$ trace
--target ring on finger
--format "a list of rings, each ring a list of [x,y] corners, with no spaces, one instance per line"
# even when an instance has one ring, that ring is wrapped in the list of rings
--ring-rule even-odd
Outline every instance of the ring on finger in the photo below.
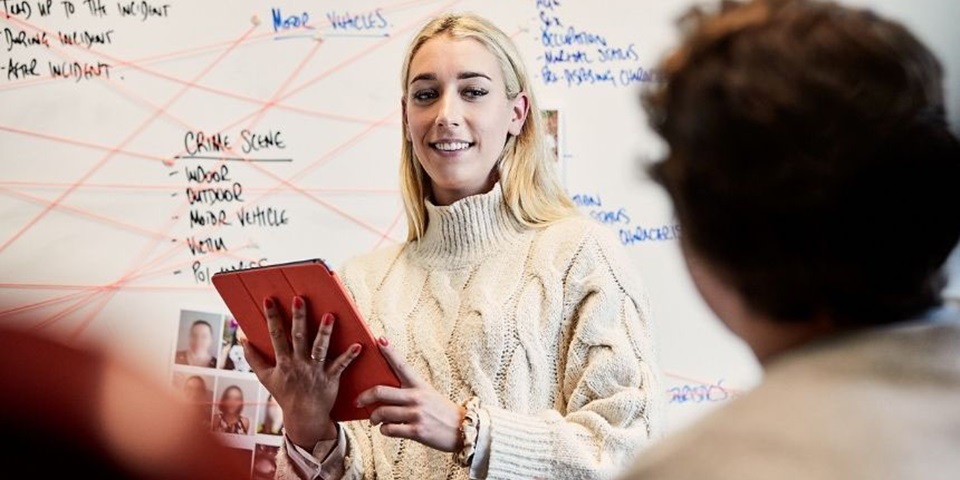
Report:
[[[316,362],[321,363],[325,362],[325,356],[323,352],[322,351],[318,351],[311,354],[311,359],[315,361]]]

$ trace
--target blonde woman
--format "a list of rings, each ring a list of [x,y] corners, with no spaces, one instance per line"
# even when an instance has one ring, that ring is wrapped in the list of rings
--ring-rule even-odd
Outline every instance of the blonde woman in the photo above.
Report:
[[[263,300],[279,360],[275,366],[247,346],[246,354],[257,376],[283,407],[286,439],[278,460],[278,478],[603,478],[619,473],[633,455],[658,435],[662,422],[661,393],[646,296],[611,234],[577,213],[561,187],[545,152],[540,115],[520,56],[507,36],[484,19],[467,15],[451,15],[433,19],[414,37],[403,66],[401,179],[409,229],[407,243],[349,261],[341,273],[362,313],[380,339],[380,348],[402,379],[402,388],[378,387],[360,394],[359,404],[380,404],[369,421],[336,424],[328,417],[342,371],[361,353],[357,344],[337,358],[327,358],[326,349],[336,319],[321,311],[321,329],[315,339],[307,338],[304,302],[295,297],[290,342],[273,299]]]

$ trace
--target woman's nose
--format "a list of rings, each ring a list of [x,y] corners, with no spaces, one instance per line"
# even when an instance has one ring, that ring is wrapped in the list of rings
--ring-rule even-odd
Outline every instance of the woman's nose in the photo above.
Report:
[[[444,94],[438,103],[439,107],[436,119],[436,125],[443,127],[453,127],[460,126],[462,122],[462,106],[460,101],[456,94]]]

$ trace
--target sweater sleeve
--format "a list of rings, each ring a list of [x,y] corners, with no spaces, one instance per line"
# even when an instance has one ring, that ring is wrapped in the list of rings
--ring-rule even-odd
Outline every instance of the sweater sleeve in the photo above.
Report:
[[[619,268],[629,268],[630,262],[618,257],[621,247],[597,234],[587,235],[574,256],[565,277],[563,316],[570,329],[558,360],[561,376],[561,394],[555,409],[531,412],[516,412],[490,405],[483,405],[490,419],[490,448],[488,462],[488,478],[610,478],[622,472],[638,452],[660,434],[662,395],[656,357],[652,347],[649,307],[644,293],[636,277]]]
[[[285,436],[276,460],[277,469],[275,477],[278,480],[316,480],[359,479],[363,478],[363,461],[357,446],[357,439],[348,426],[359,422],[349,422],[338,427],[338,440],[328,441],[328,445],[318,445],[312,453],[302,451]],[[321,460],[317,454],[319,450],[328,451],[325,458]],[[335,446],[330,450],[329,444],[334,442]]]
[[[313,480],[329,480],[343,477],[343,462],[345,455],[346,440],[344,436],[344,429],[338,426],[338,438],[333,440],[326,440],[318,442],[313,451],[309,452],[295,444],[284,434],[284,441],[281,448],[282,454],[278,453],[277,465],[284,468],[278,468],[277,480],[282,480],[303,478]],[[326,451],[324,455],[319,454]]]

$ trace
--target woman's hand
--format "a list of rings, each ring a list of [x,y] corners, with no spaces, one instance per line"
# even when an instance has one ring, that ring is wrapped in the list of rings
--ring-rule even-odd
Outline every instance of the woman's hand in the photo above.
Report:
[[[276,358],[275,366],[243,338],[242,345],[248,362],[262,384],[274,396],[284,413],[284,425],[286,433],[292,442],[310,451],[318,441],[337,438],[337,430],[329,415],[337,396],[341,374],[360,353],[360,344],[354,344],[336,359],[330,360],[326,357],[335,317],[328,313],[323,316],[318,334],[311,344],[307,336],[306,305],[300,297],[295,297],[293,303],[290,341],[283,323],[282,314],[270,298],[264,299],[263,306]]]
[[[460,430],[466,410],[439,393],[428,383],[419,378],[389,345],[386,339],[381,337],[379,341],[380,349],[397,374],[401,382],[401,388],[378,386],[365,391],[358,396],[357,405],[362,406],[379,403],[379,407],[373,411],[370,420],[371,425],[379,424],[381,433],[386,436],[411,439],[440,451],[451,452],[459,451],[463,446]]]

